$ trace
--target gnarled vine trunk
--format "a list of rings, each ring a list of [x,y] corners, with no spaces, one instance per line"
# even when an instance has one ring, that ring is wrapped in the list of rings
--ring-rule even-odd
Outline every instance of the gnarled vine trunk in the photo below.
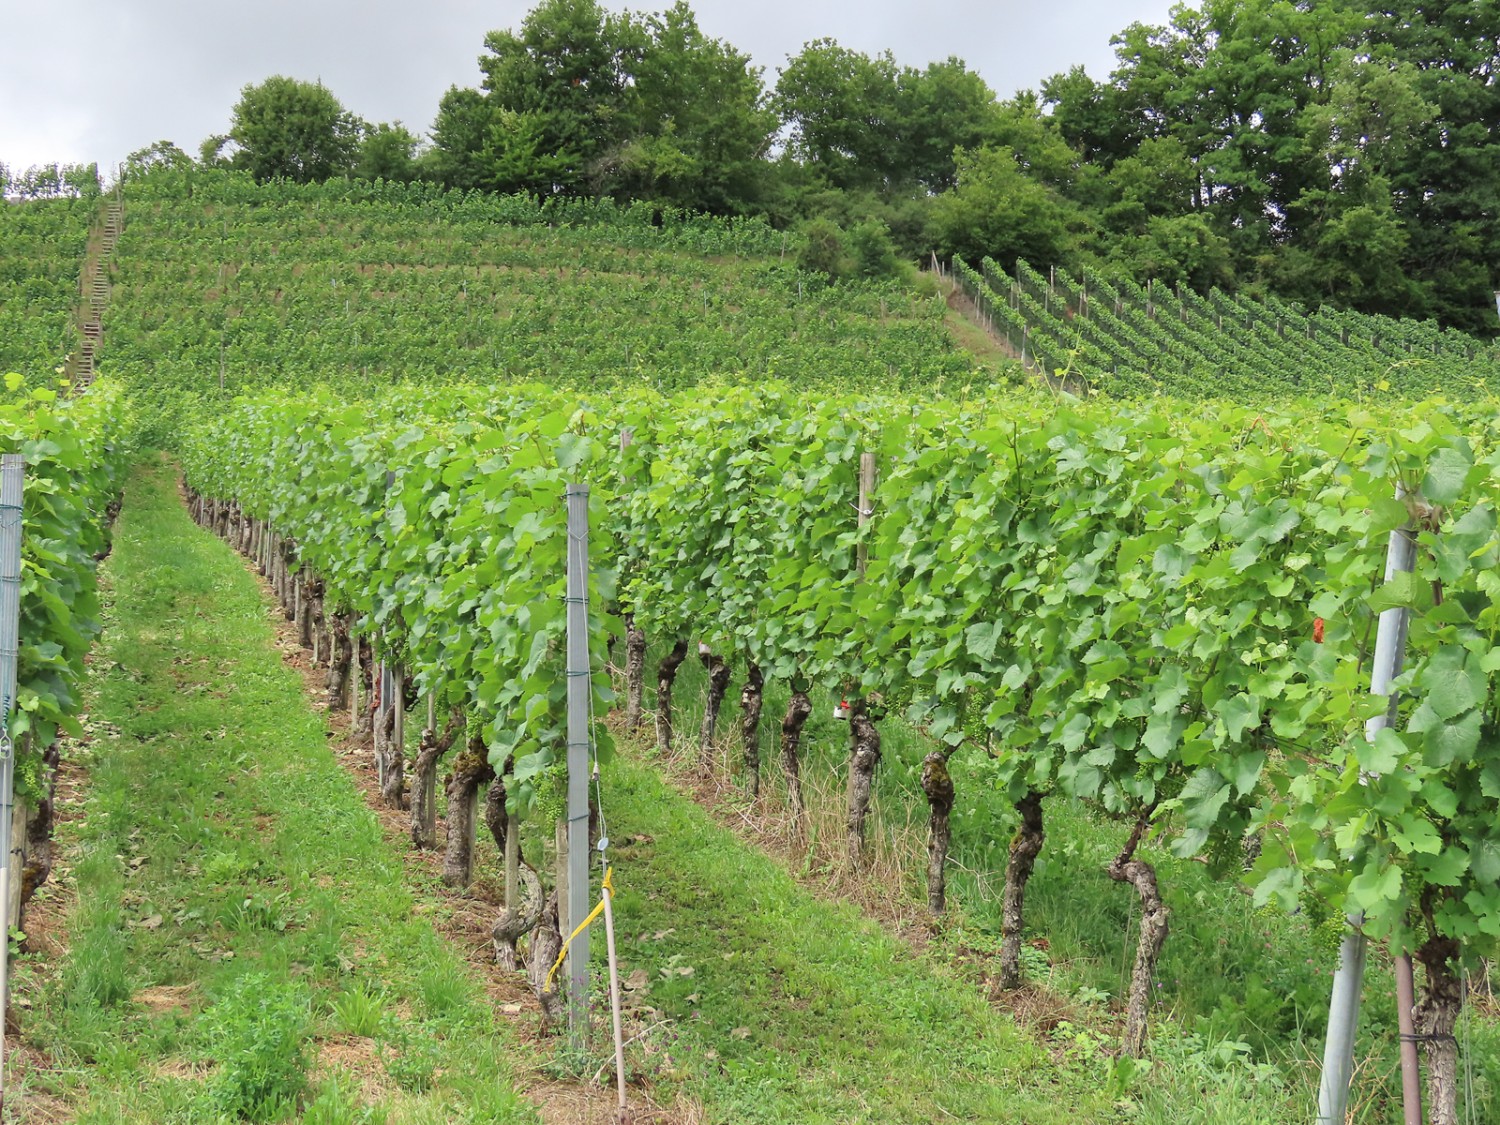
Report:
[[[711,652],[700,652],[700,659],[706,670],[708,678],[705,706],[699,737],[699,765],[706,772],[711,768],[713,745],[718,719],[731,677],[731,669],[727,660]]]
[[[1415,1031],[1425,1047],[1427,1066],[1427,1095],[1430,1125],[1458,1125],[1458,1047],[1455,1031],[1464,1000],[1460,975],[1456,966],[1461,950],[1457,939],[1434,935],[1416,951],[1415,958],[1423,967],[1424,979],[1414,1013]]]
[[[353,645],[351,635],[352,615],[348,613],[337,613],[332,616],[330,624],[330,662],[325,682],[327,693],[327,705],[330,711],[340,711],[348,706],[351,670],[353,659]]]
[[[946,909],[946,862],[951,840],[950,817],[955,797],[955,790],[948,767],[954,748],[937,748],[925,756],[921,776],[921,786],[929,804],[929,859],[927,875],[929,908],[934,915],[941,915]]]
[[[466,887],[472,879],[473,843],[475,831],[476,796],[479,786],[494,779],[494,771],[488,761],[485,743],[481,736],[471,737],[465,750],[456,760],[446,787],[447,807],[445,852],[441,875],[443,882],[451,886]]]
[[[847,804],[848,856],[851,865],[857,869],[863,866],[866,853],[868,812],[872,797],[874,775],[881,756],[881,741],[878,729],[868,710],[868,701],[862,698],[853,702],[850,715],[850,755]]]
[[[540,917],[545,900],[540,878],[520,853],[520,819],[507,811],[506,773],[492,782],[486,798],[484,814],[489,831],[504,859],[505,871],[504,904],[491,930],[496,963],[508,971],[517,970],[519,956],[517,946],[519,939],[534,928]]]
[[[20,901],[22,929],[24,930],[24,910],[38,889],[49,879],[53,866],[53,833],[55,821],[55,801],[60,752],[59,744],[55,739],[42,754],[42,793],[37,799],[30,819],[26,826],[26,857],[20,876]]]
[[[1009,847],[1002,906],[1002,942],[998,983],[1000,988],[1010,991],[1019,987],[1023,981],[1020,956],[1024,927],[1024,902],[1026,888],[1045,840],[1042,795],[1038,790],[1030,790],[1015,804],[1021,820]]]
[[[632,734],[637,733],[643,721],[644,681],[647,644],[645,632],[637,626],[633,614],[625,617],[626,633],[626,678],[627,682],[625,723],[627,731]]]
[[[548,986],[547,978],[562,949],[562,936],[559,931],[558,912],[558,894],[554,891],[547,896],[532,934],[528,972],[531,985],[542,1007],[544,1028],[551,1028],[561,1021],[565,1011],[565,1005],[561,984],[565,978],[561,969]]]
[[[360,742],[372,734],[375,706],[373,649],[367,638],[360,636],[354,643],[355,660],[353,670],[355,680],[351,690],[361,704],[353,713],[352,736]]]
[[[750,661],[747,668],[746,680],[740,696],[741,714],[740,724],[743,754],[751,798],[758,798],[760,785],[760,723],[763,707],[763,695],[764,679],[760,665]]]
[[[1160,894],[1155,871],[1151,863],[1135,858],[1135,853],[1148,827],[1152,810],[1147,810],[1138,820],[1125,847],[1106,869],[1111,880],[1132,885],[1137,891],[1141,904],[1140,931],[1129,989],[1122,1050],[1128,1057],[1139,1058],[1144,1053],[1148,1024],[1152,982],[1161,950],[1168,934],[1169,911]]]
[[[291,539],[283,539],[281,545],[279,572],[280,576],[279,587],[285,619],[291,622],[295,618],[297,596],[294,573],[292,568],[296,560],[295,544]]]
[[[436,846],[436,778],[440,760],[452,747],[464,729],[464,713],[462,708],[454,707],[443,730],[439,732],[430,727],[424,728],[412,772],[412,788],[410,833],[413,844],[420,849],[430,849]]]
[[[674,735],[672,713],[672,693],[678,669],[687,656],[688,644],[687,639],[679,639],[671,650],[661,661],[658,668],[658,689],[656,722],[658,747],[664,752],[671,752]]]
[[[296,608],[296,627],[299,645],[306,649],[312,648],[315,623],[315,600],[322,586],[321,581],[308,571],[304,570],[298,574]]]
[[[545,899],[539,877],[529,864],[522,863],[518,868],[518,884],[524,884],[524,892],[518,892],[517,903],[503,907],[491,931],[497,965],[508,971],[515,971],[519,966],[518,940],[535,928],[542,915]]]
[[[786,780],[788,800],[800,831],[805,829],[806,812],[800,779],[800,748],[803,728],[813,708],[807,692],[794,690],[789,700],[787,711],[782,722],[780,748],[781,761]]]

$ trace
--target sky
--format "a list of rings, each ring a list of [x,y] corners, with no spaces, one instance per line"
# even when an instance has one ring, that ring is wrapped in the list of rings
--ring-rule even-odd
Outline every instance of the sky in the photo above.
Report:
[[[373,122],[398,120],[420,135],[430,128],[441,96],[450,85],[477,86],[485,32],[518,27],[532,4],[515,0],[235,0],[0,0],[0,161],[18,169],[40,163],[97,161],[105,175],[129,153],[164,138],[195,155],[203,138],[226,131],[241,88],[275,74],[323,82],[352,113]],[[1004,98],[1078,64],[1100,79],[1114,67],[1109,37],[1133,22],[1165,23],[1172,0],[962,0],[947,5],[896,0],[690,0],[702,30],[749,53],[771,87],[778,69],[809,40],[829,36],[848,48],[874,54],[889,48],[899,64],[919,66],[957,54]],[[662,10],[670,0],[604,0],[609,9]]]

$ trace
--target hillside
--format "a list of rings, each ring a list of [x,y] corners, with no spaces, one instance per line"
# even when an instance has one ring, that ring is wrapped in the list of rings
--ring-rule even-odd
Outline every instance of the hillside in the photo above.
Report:
[[[1086,268],[1077,279],[1056,268],[1044,275],[1021,260],[1011,277],[988,257],[977,269],[955,258],[951,272],[984,325],[1033,371],[1066,375],[1074,388],[1122,397],[1165,395],[1258,403],[1277,398],[1328,393],[1353,396],[1390,388],[1407,399],[1436,395],[1461,398],[1484,396],[1500,388],[1500,351],[1494,344],[1424,320],[1394,318],[1321,307],[1312,311],[1274,297],[1259,299],[1212,290],[1204,296],[1182,287],[1143,287]]]
[[[426,185],[255,185],[246,176],[197,172],[154,176],[127,186],[125,230],[111,263],[111,301],[105,317],[100,370],[150,384],[163,403],[178,391],[224,390],[232,394],[267,384],[331,384],[357,393],[403,380],[546,380],[553,383],[644,382],[664,389],[709,380],[835,381],[843,386],[933,386],[970,379],[975,361],[947,338],[942,300],[889,283],[827,285],[794,266],[796,243],[760,222],[737,223],[609,204],[539,204],[529,199],[444,192]]]
[[[90,228],[98,207],[96,199],[63,199],[0,203],[0,371],[19,371],[50,375],[76,343],[73,315],[79,299],[79,280]]]

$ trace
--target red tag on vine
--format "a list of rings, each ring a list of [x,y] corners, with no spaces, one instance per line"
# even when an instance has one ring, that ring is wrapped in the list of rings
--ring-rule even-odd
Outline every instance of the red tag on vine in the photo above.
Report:
[[[1325,623],[1323,618],[1317,616],[1313,623],[1313,639],[1315,643],[1321,644],[1324,640]]]

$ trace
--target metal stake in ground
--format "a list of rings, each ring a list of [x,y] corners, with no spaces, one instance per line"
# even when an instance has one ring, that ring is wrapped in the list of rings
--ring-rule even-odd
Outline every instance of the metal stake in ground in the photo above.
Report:
[[[588,642],[588,484],[576,483],[566,488],[568,541],[566,597],[567,603],[567,863],[566,914],[559,929],[570,934],[590,913],[589,851],[589,816],[590,744],[589,711],[591,684]],[[588,1025],[587,1000],[589,953],[589,936],[586,930],[575,937],[568,953],[569,1003],[569,1030],[575,1046],[585,1045]]]
[[[14,789],[14,748],[10,735],[9,721],[13,712],[17,683],[24,456],[17,454],[0,455],[0,843],[0,902],[3,906],[5,920],[4,933],[0,935],[0,1113],[3,1113],[5,1088],[4,1077],[5,1052],[4,1033],[8,1017],[8,960],[11,847]]]
[[[1351,918],[1351,928],[1341,944],[1339,965],[1332,987],[1329,1022],[1319,1094],[1318,1125],[1343,1125],[1353,1067],[1354,1042],[1357,1028],[1366,956],[1366,940],[1358,928],[1363,919]],[[1378,622],[1376,644],[1371,673],[1371,693],[1391,697],[1386,711],[1366,722],[1366,737],[1372,741],[1381,729],[1391,725],[1398,703],[1389,686],[1402,670],[1408,625],[1408,610],[1395,606],[1382,612]],[[1398,573],[1413,571],[1416,545],[1413,530],[1408,526],[1390,533],[1385,579],[1390,582]],[[1398,499],[1406,499],[1405,489],[1397,488]]]

